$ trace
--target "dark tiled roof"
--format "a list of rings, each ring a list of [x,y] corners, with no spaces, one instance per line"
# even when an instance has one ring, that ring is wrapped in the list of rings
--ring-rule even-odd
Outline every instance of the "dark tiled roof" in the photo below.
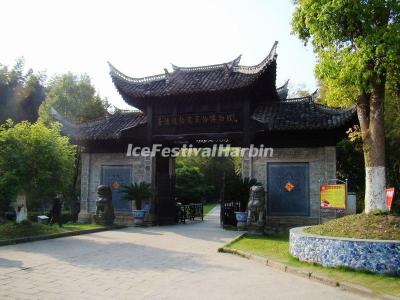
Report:
[[[311,96],[302,98],[284,100],[277,102],[263,104],[256,108],[251,118],[259,123],[264,130],[271,131],[290,131],[330,130],[352,125],[350,123],[355,121],[355,107],[344,109],[334,109],[314,102]],[[145,114],[137,111],[122,112],[118,112],[110,116],[79,125],[71,124],[55,111],[53,111],[53,116],[63,124],[62,133],[70,137],[75,141],[94,140],[101,140],[120,139],[122,131],[139,127],[147,122]]]
[[[277,43],[276,41],[268,56],[260,63],[254,66],[239,66],[240,56],[231,62],[215,65],[196,67],[180,67],[173,65],[173,72],[169,73],[166,69],[164,74],[141,78],[132,78],[125,75],[119,71],[110,64],[110,74],[116,87],[125,100],[130,104],[132,98],[160,97],[174,95],[215,91],[222,91],[236,89],[248,86],[259,78],[261,74],[271,66],[271,62],[276,61],[276,49]]]
[[[330,108],[324,105],[318,104],[314,102],[312,96],[308,97],[284,100],[279,102],[263,104],[256,108],[252,116],[253,119],[261,123],[264,129],[271,131],[298,130],[319,130],[340,128],[350,123],[355,117],[356,108],[353,106],[347,109],[340,109]]]
[[[137,127],[146,123],[146,117],[143,112],[135,111],[119,111],[109,116],[85,123],[77,125],[71,123],[66,120],[57,112],[53,109],[53,116],[63,124],[62,133],[70,137],[75,140],[99,140],[118,139],[122,131],[125,130]]]

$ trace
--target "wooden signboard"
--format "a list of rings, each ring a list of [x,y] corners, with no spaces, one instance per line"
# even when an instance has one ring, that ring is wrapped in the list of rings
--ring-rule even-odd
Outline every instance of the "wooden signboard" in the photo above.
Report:
[[[239,123],[239,117],[237,113],[233,112],[226,112],[222,113],[213,113],[193,114],[171,115],[160,115],[156,117],[156,127],[193,126],[203,126],[207,125],[211,126],[216,125],[230,125]]]
[[[346,185],[344,184],[333,184],[331,185],[321,185],[320,190],[320,194],[321,208],[338,209],[346,209]]]

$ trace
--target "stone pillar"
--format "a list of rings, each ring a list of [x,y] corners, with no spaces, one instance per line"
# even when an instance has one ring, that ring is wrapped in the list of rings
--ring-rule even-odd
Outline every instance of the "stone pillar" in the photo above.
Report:
[[[78,216],[78,222],[83,223],[90,222],[91,220],[91,216],[89,212],[89,199],[90,177],[90,153],[82,153],[81,156],[81,161],[82,165],[81,170],[81,191],[80,208],[80,212]]]
[[[150,184],[153,190],[153,192],[156,190],[155,183],[155,157],[147,156],[143,157],[140,157],[141,163],[142,164],[144,168],[143,181]],[[146,224],[155,224],[156,220],[155,211],[156,202],[155,201],[155,197],[154,192],[153,195],[151,199],[150,200],[151,204],[150,213],[146,215],[144,220]]]

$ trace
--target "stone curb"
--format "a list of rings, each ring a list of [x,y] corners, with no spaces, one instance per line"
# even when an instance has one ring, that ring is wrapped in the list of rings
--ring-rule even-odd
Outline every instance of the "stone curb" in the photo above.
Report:
[[[225,245],[225,246],[218,249],[219,251],[219,249],[223,249],[227,246],[237,241],[243,237],[247,232],[247,231],[240,233],[238,236],[231,240],[226,244]]]
[[[368,297],[381,299],[390,300],[400,299],[400,298],[391,295],[383,294],[376,294],[370,289],[366,287],[359,285],[347,282],[339,282],[318,274],[314,274],[311,272],[298,268],[288,266],[282,263],[278,262],[255,255],[244,252],[240,250],[232,249],[224,247],[218,248],[218,252],[232,254],[240,256],[247,259],[255,261],[262,264],[273,268],[281,271],[290,273],[294,275],[309,279],[333,287],[337,287],[349,292]],[[228,244],[230,244],[239,239],[242,235],[237,238],[233,240]]]
[[[74,236],[86,234],[88,234],[111,230],[125,228],[125,226],[122,226],[119,225],[115,226],[111,226],[91,229],[81,230],[72,231],[52,234],[46,235],[41,235],[29,237],[18,238],[16,239],[0,241],[0,246],[14,245],[17,244],[37,241],[44,240]]]

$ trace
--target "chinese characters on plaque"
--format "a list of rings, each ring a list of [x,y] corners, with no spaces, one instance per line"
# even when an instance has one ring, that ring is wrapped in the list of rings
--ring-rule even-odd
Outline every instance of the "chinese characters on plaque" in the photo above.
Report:
[[[158,127],[164,127],[185,126],[208,125],[231,125],[239,123],[239,119],[237,113],[229,113],[224,112],[224,113],[199,114],[175,115],[177,116],[168,115],[156,116],[156,123]]]

